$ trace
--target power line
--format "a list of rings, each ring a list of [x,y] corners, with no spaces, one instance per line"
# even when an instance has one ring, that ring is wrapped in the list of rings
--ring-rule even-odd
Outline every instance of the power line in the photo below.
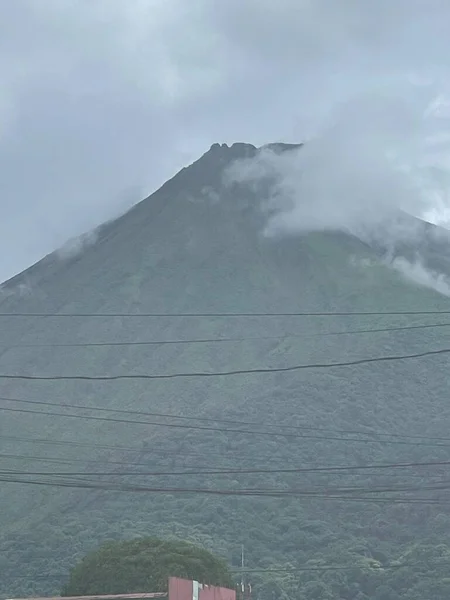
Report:
[[[104,476],[108,475],[123,476],[130,476],[134,475],[145,476],[176,476],[193,475],[260,474],[291,474],[314,473],[337,473],[357,471],[393,469],[406,469],[424,467],[437,467],[450,466],[450,461],[429,461],[427,462],[391,463],[379,463],[364,465],[352,465],[317,467],[279,468],[275,469],[259,468],[232,469],[226,468],[215,469],[201,468],[203,470],[171,471],[157,471],[145,472],[127,471],[123,472],[117,471],[113,472],[34,472],[29,472],[12,470],[10,473],[24,475],[37,475],[44,476],[48,475],[69,476]]]
[[[344,438],[328,436],[301,435],[287,432],[260,431],[256,430],[236,429],[212,427],[188,425],[183,424],[155,422],[139,420],[123,419],[108,417],[102,417],[90,415],[80,415],[61,413],[50,411],[36,411],[28,409],[20,409],[5,407],[0,407],[0,411],[47,416],[52,416],[107,422],[112,422],[124,424],[133,424],[182,429],[208,431],[224,433],[234,433],[254,435],[262,435],[266,437],[279,437],[301,439],[312,439],[330,441],[369,443],[415,446],[442,447],[449,447],[450,444],[440,444],[428,442],[412,442],[396,440],[381,440],[354,438]]]
[[[351,565],[330,565],[289,567],[285,568],[281,567],[253,568],[230,567],[230,571],[237,574],[244,573],[286,573],[309,572],[344,571],[359,569],[378,571],[389,570],[396,570],[404,568],[424,568],[424,563],[392,563],[375,565],[375,564],[355,564]],[[56,574],[47,575],[45,574],[38,574],[27,576],[20,576],[19,579],[46,579],[49,577],[56,578],[60,576]],[[448,568],[448,564],[444,561],[437,563],[427,561],[427,566],[438,567],[443,567]],[[428,574],[420,572],[421,577]]]
[[[309,572],[351,571],[356,569],[376,571],[397,570],[404,568],[418,568],[423,567],[423,563],[406,563],[394,564],[396,563],[383,565],[365,564],[364,565],[354,564],[349,566],[341,565],[307,566],[302,567],[280,568],[246,568],[243,570],[239,567],[230,567],[230,571],[236,575],[243,574],[285,573],[290,574]],[[21,575],[17,578],[13,577],[12,581],[24,581],[47,580],[58,581],[63,578],[61,574],[45,574],[39,573],[35,575]],[[431,563],[427,560],[427,565],[435,568],[441,566],[447,568],[447,566],[444,562],[440,563]],[[435,577],[435,573],[424,573],[419,570],[421,578],[426,576]]]
[[[310,566],[286,568],[253,568],[249,569],[231,568],[231,571],[238,573],[286,573],[307,572],[314,571],[318,572],[337,571],[347,571],[357,569],[368,569],[377,571],[390,570],[395,570],[405,568],[414,568],[423,567],[423,564],[415,563],[417,564],[403,563],[397,564],[378,565],[360,565],[356,564],[349,566],[332,565],[326,566]],[[443,562],[433,566],[447,566],[444,561]],[[422,578],[423,573],[420,574]]]
[[[143,446],[122,446],[103,444],[98,444],[87,442],[79,442],[71,440],[65,440],[38,438],[32,438],[21,436],[16,436],[0,435],[0,440],[33,444],[52,445],[59,447],[65,446],[79,448],[91,448],[101,450],[108,450],[116,452],[142,453],[161,454],[164,456],[175,456],[180,457],[180,453],[156,448],[147,449]],[[204,458],[204,454],[185,451],[183,448],[182,456],[192,456]],[[240,459],[253,459],[248,456],[237,454],[233,454],[233,458]],[[209,456],[217,456],[223,458],[223,453],[216,453],[207,451]],[[264,463],[271,460],[271,456],[268,457],[260,456]]]
[[[333,368],[362,365],[371,363],[388,362],[413,359],[449,354],[450,348],[435,350],[405,355],[394,355],[360,359],[349,361],[326,363],[315,363],[289,366],[287,367],[277,367],[246,369],[239,369],[226,371],[204,372],[186,372],[163,374],[133,374],[102,376],[74,375],[61,375],[57,376],[43,375],[22,375],[0,374],[0,379],[12,380],[53,381],[68,380],[91,381],[143,380],[156,380],[182,378],[203,378],[244,375],[277,373],[282,372],[294,372],[299,370]]]
[[[436,328],[450,327],[450,323],[435,323],[433,324],[422,324],[405,326],[361,329],[313,333],[283,334],[271,336],[257,336],[243,337],[186,339],[162,340],[103,342],[79,342],[57,343],[3,344],[0,347],[12,349],[23,348],[50,348],[65,347],[69,348],[100,347],[115,347],[165,345],[171,345],[221,343],[256,341],[275,340],[283,340],[287,339],[349,335],[416,330]]]
[[[293,489],[282,489],[276,488],[270,489],[262,488],[240,489],[218,489],[212,488],[146,487],[134,484],[124,484],[112,480],[105,482],[97,482],[79,477],[66,480],[59,479],[63,476],[69,476],[69,474],[54,474],[27,473],[12,471],[2,471],[0,475],[0,481],[41,485],[53,485],[57,487],[76,487],[109,491],[162,493],[171,494],[201,494],[225,496],[287,497],[298,497],[324,499],[349,500],[383,503],[389,502],[400,503],[407,503],[448,504],[449,499],[402,496],[393,497],[379,496],[383,494],[401,492],[409,494],[413,492],[436,491],[448,491],[450,487],[450,481],[437,482],[433,484],[414,486],[402,484],[394,486],[370,487],[354,486],[336,487],[316,486],[311,488]],[[57,477],[57,479],[14,479],[25,476]]]
[[[141,453],[148,453],[152,455],[173,456],[180,458],[189,457],[204,458],[204,454],[200,453],[190,452],[183,449],[182,453],[156,448],[147,449],[143,447],[136,446],[132,447],[124,446],[105,445],[86,442],[78,442],[53,439],[35,438],[31,438],[16,436],[10,436],[0,435],[0,440],[33,444],[54,445],[60,447],[91,448],[101,450],[108,450],[116,452]],[[253,457],[233,453],[232,458],[239,460],[250,460],[254,463]],[[274,456],[258,456],[265,465],[268,462],[273,462]],[[208,456],[216,456],[223,458],[223,453],[208,452]],[[106,462],[99,458],[93,462]],[[147,463],[141,463],[142,466],[148,466]],[[137,465],[140,463],[127,463]]]
[[[118,466],[139,467],[149,467],[148,462],[117,461],[113,460],[102,460],[101,458],[89,459],[65,458],[50,456],[28,455],[16,454],[0,453],[0,460],[24,461],[33,462],[40,462],[62,464],[84,464],[86,465],[97,464]],[[201,470],[202,469],[212,469],[216,467],[209,465],[203,465],[199,466],[195,465],[184,465],[188,468]],[[129,474],[139,474],[139,472],[133,471]],[[217,470],[220,471],[222,467],[217,467]],[[113,472],[109,472],[106,474],[116,474]],[[180,458],[184,458],[178,454],[177,454]]]
[[[210,318],[261,317],[301,317],[305,316],[309,317],[316,316],[324,317],[343,316],[374,316],[433,315],[450,314],[450,310],[402,310],[398,311],[328,311],[312,312],[308,311],[294,312],[222,312],[196,313],[192,312],[172,313],[155,312],[147,313],[54,313],[35,312],[33,313],[19,312],[6,312],[0,313],[0,317],[32,317],[73,318],[107,318],[111,317],[130,318],[187,318],[191,317],[196,318]]]
[[[258,469],[241,469],[231,470],[226,467],[219,467],[208,465],[185,465],[186,469],[192,470],[166,472],[162,471],[152,472],[131,471],[127,473],[112,471],[97,473],[83,471],[79,473],[70,472],[66,475],[107,476],[135,476],[175,476],[198,475],[228,475],[259,474]],[[361,475],[386,479],[406,479],[433,480],[441,481],[442,474],[394,473],[385,473],[379,474],[371,472],[367,473],[355,472],[351,468],[341,471],[336,471],[323,469],[311,470],[288,470],[287,474],[307,474],[345,477],[349,476],[353,477]],[[0,460],[27,460],[27,462],[40,462],[56,464],[85,464],[100,463],[114,466],[147,467],[150,465],[143,463],[129,463],[117,461],[107,461],[95,460],[85,461],[81,459],[67,460],[54,457],[39,457],[2,454]],[[285,470],[275,469],[268,474],[286,474]],[[15,473],[15,469],[2,469],[3,473]],[[16,471],[21,474],[37,474],[34,472]],[[47,474],[61,476],[61,472],[52,472]]]
[[[91,448],[95,449],[137,453],[142,454],[161,455],[166,458],[171,456],[182,459],[186,457],[204,458],[204,453],[189,452],[184,450],[177,452],[159,449],[145,450],[141,447],[112,446],[89,443],[50,439],[30,438],[14,436],[6,436],[0,435],[0,440],[34,444],[55,445],[59,447]],[[66,459],[59,457],[47,457],[35,455],[26,455],[8,454],[2,453],[0,459],[6,460],[20,460],[50,462],[56,462],[61,464],[94,463],[129,466],[137,467],[141,466],[148,467],[148,462],[120,461],[111,461],[100,458],[92,459]],[[228,456],[224,456],[226,460],[248,461],[252,467],[260,462],[264,465],[283,461],[279,467],[273,470],[279,472],[288,466],[293,457],[279,457],[258,455],[258,460],[251,456],[234,453],[230,456],[228,451]],[[422,478],[426,475],[410,474],[402,474],[401,477],[413,477]],[[208,452],[208,456],[224,457],[223,453]],[[332,474],[327,468],[323,472],[319,471],[315,473]],[[207,469],[213,466],[205,465],[197,468]],[[196,468],[191,465],[184,465],[188,468]],[[383,476],[397,476],[384,473]],[[225,470],[230,467],[217,467]],[[439,466],[436,462],[432,462],[435,466]],[[362,465],[361,469],[366,468]],[[418,467],[424,464],[420,463]]]
[[[47,445],[66,446],[86,448],[92,448],[104,450],[108,450],[126,452],[132,452],[134,453],[143,451],[143,447],[134,446],[134,447],[91,443],[87,442],[79,442],[71,440],[63,440],[40,438],[32,438],[21,436],[16,436],[0,435],[0,439],[4,440],[24,443],[41,444]]]
[[[98,458],[96,459],[83,459],[69,458],[65,459],[60,457],[56,457],[52,456],[48,457],[32,455],[11,454],[5,453],[0,453],[0,460],[24,460],[34,462],[45,462],[61,464],[74,464],[78,463],[87,464],[97,463],[114,465],[129,466],[148,466],[148,463],[136,463],[129,461],[117,461],[103,460]]]
[[[327,433],[338,433],[390,437],[412,439],[420,439],[438,441],[450,441],[450,438],[444,437],[391,433],[375,431],[353,430],[315,427],[311,426],[283,424],[270,422],[261,422],[214,418],[215,417],[195,417],[165,413],[141,411],[128,409],[116,409],[103,407],[82,405],[64,404],[49,401],[31,400],[7,397],[0,397],[0,401],[4,401],[29,405],[50,406],[75,410],[85,410],[141,416],[192,421],[199,422],[211,422],[245,426],[260,427],[274,427],[302,431],[321,431]],[[166,424],[161,423],[162,427]]]
[[[304,492],[300,490],[262,489],[245,489],[241,490],[225,489],[200,488],[152,487],[127,484],[117,484],[113,482],[98,482],[78,480],[69,480],[65,481],[57,478],[56,480],[18,479],[8,475],[0,475],[0,481],[7,483],[13,483],[29,485],[84,489],[95,489],[104,491],[146,493],[159,493],[172,495],[176,494],[226,496],[255,497],[281,498],[286,497],[303,497],[307,499],[317,499],[386,504],[405,504],[446,505],[450,503],[449,499],[415,497],[385,497],[353,496],[347,492]],[[436,486],[421,487],[419,491],[432,490],[450,490],[450,485]],[[377,491],[368,490],[364,493],[387,493],[389,488]],[[392,489],[392,491],[403,491],[398,489]],[[407,491],[416,491],[411,489]]]
[[[383,471],[390,470],[409,469],[440,467],[450,467],[450,461],[428,461],[421,462],[379,463],[360,465],[350,465],[303,467],[289,467],[284,465],[276,468],[268,468],[242,467],[238,469],[222,466],[218,467],[209,465],[185,465],[186,471],[156,471],[150,472],[134,471],[124,472],[116,471],[112,472],[46,473],[50,475],[87,475],[92,476],[115,475],[126,476],[130,475],[149,476],[169,475],[170,476],[199,474],[204,475],[222,474],[220,475],[236,474],[317,474],[345,476],[347,474],[352,475],[356,472],[373,471],[382,470],[383,476],[423,478],[437,477],[441,475],[420,474],[414,473],[388,474]],[[114,461],[98,459],[80,459],[55,457],[51,456],[23,455],[0,453],[0,459],[36,461],[64,464],[96,464],[115,465],[134,467],[149,467],[148,463],[125,461]],[[172,454],[183,459],[186,453],[173,453],[161,451],[164,456]],[[204,455],[196,454],[197,458]]]

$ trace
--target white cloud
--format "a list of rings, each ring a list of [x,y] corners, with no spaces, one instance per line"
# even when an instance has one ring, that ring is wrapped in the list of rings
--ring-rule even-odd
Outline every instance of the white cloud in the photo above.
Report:
[[[71,258],[80,254],[88,247],[92,245],[97,241],[98,237],[98,233],[95,229],[91,231],[75,237],[70,239],[63,244],[57,251],[57,256],[61,259],[66,259]]]
[[[437,106],[442,106],[445,101],[441,95],[435,100],[435,86],[431,85],[425,89],[399,83],[396,90],[391,86],[389,90],[375,90],[352,99],[334,109],[321,129],[300,149],[279,154],[264,150],[255,158],[238,161],[227,171],[226,180],[244,182],[256,189],[268,178],[271,182],[268,203],[264,206],[267,216],[266,236],[283,236],[315,231],[339,230],[351,233],[364,241],[377,241],[391,253],[398,242],[415,242],[422,229],[417,219],[405,218],[405,214],[441,223],[448,222],[450,211],[450,119]],[[446,294],[450,288],[444,276],[428,270],[420,258],[413,264],[398,260],[391,265],[416,282]],[[444,235],[437,229],[436,236]]]
[[[434,130],[433,113],[427,111],[427,97],[422,94],[414,95],[414,88],[407,86],[396,91],[368,93],[342,104],[332,112],[323,127],[301,149],[281,154],[265,151],[256,158],[237,162],[228,172],[228,178],[256,184],[264,176],[275,178],[269,208],[271,214],[267,230],[267,234],[284,234],[317,230],[347,230],[357,235],[383,227],[405,227],[397,218],[399,210],[420,217],[433,215],[436,219],[450,209],[448,198],[448,186],[450,182],[450,169],[445,170],[450,158],[450,138],[446,137],[450,131],[450,122],[441,122],[441,147],[436,152],[436,145],[429,142],[429,132]]]
[[[414,263],[403,258],[399,257],[392,261],[391,266],[408,279],[413,281],[419,285],[433,289],[439,293],[450,297],[450,279],[445,275],[436,271],[427,268],[419,257]]]
[[[169,0],[17,0],[3,3],[0,25],[0,66],[2,73],[2,96],[0,100],[0,174],[2,182],[0,233],[0,255],[11,257],[0,265],[0,278],[7,277],[71,238],[117,213],[123,191],[135,185],[149,193],[193,157],[200,154],[214,142],[248,141],[257,145],[272,141],[301,141],[325,129],[323,120],[333,106],[378,87],[388,88],[409,76],[418,89],[426,89],[430,81],[438,88],[445,88],[446,67],[450,67],[450,42],[446,26],[450,18],[450,4],[443,0],[286,0],[275,3],[265,0],[229,0],[225,2]],[[331,171],[336,185],[344,190],[343,178]],[[351,153],[340,159],[346,168]],[[4,223],[15,224],[15,232]]]

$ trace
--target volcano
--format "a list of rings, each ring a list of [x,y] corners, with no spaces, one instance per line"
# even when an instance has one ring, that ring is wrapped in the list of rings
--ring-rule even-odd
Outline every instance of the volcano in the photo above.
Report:
[[[450,414],[447,353],[351,365],[359,360],[436,352],[450,348],[450,303],[445,294],[408,280],[388,263],[386,249],[340,231],[271,238],[263,235],[266,217],[261,208],[269,185],[225,184],[224,173],[236,160],[254,158],[261,150],[250,144],[216,145],[122,217],[100,226],[88,244],[72,254],[55,252],[1,286],[0,297],[0,438],[2,471],[0,493],[0,593],[6,597],[59,593],[73,564],[102,541],[151,534],[191,540],[219,553],[237,566],[243,543],[250,569],[335,563],[355,567],[341,582],[341,596],[305,596],[314,584],[335,595],[337,583],[314,571],[293,582],[281,573],[255,573],[252,580],[261,600],[296,590],[297,597],[369,598],[364,577],[369,564],[412,563],[433,547],[450,545],[450,518],[444,468],[364,469],[368,465],[433,462],[448,460]],[[420,255],[426,263],[450,275],[448,238],[428,235],[430,225],[422,224],[422,241],[395,247],[395,257]],[[373,589],[394,590],[398,598],[409,598],[420,572],[415,568],[400,582],[387,570],[372,583]],[[270,144],[271,152],[301,151],[301,145]],[[345,465],[363,470],[335,471]]]

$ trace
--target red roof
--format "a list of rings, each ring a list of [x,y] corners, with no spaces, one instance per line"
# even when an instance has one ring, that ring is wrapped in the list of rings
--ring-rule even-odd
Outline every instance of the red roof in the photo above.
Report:
[[[40,597],[31,597],[19,599],[7,599],[10,600],[120,600],[136,600],[156,598],[163,598],[167,597],[167,593],[162,592],[158,593],[141,593],[127,594],[105,595],[68,596]]]

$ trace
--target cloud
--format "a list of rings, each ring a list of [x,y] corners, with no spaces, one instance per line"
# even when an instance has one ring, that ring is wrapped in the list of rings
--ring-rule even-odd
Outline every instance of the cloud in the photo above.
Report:
[[[396,86],[368,91],[334,107],[321,127],[301,148],[280,154],[264,149],[254,158],[236,161],[227,172],[225,180],[249,184],[256,190],[258,186],[269,185],[269,199],[263,206],[267,219],[265,234],[269,236],[283,236],[316,231],[345,231],[367,242],[376,242],[391,254],[399,243],[417,243],[424,232],[419,221],[406,215],[430,219],[441,224],[447,221],[450,211],[449,191],[450,181],[450,114],[447,110],[447,100],[434,84],[418,87],[405,79]],[[420,258],[411,264],[404,260],[390,264],[415,281],[444,293],[449,289],[443,276],[427,270]],[[440,230],[436,230],[436,238],[445,234]]]
[[[433,289],[443,295],[450,297],[450,280],[448,276],[428,268],[419,257],[413,262],[407,260],[401,257],[395,258],[390,265],[390,266],[399,272],[409,280],[411,280],[419,285]]]
[[[431,80],[436,87],[444,87],[450,52],[446,25],[450,18],[450,5],[444,0],[363,0],[286,0],[276,3],[265,0],[230,0],[226,2],[167,0],[17,0],[3,3],[0,25],[0,66],[3,74],[0,101],[0,168],[1,182],[0,257],[0,279],[6,278],[83,231],[89,230],[121,210],[123,191],[137,185],[147,195],[180,168],[197,157],[214,142],[246,141],[259,145],[273,141],[295,142],[316,136],[331,108],[371,89],[396,85],[399,78],[409,77],[422,90]]]
[[[0,229],[0,251],[10,259],[0,262],[0,277],[5,278],[63,244],[68,238],[79,235],[120,212],[124,195],[130,187],[140,187],[143,198],[186,163],[183,116],[208,88],[217,86],[210,52],[205,52],[205,44],[209,44],[207,32],[201,38],[187,39],[193,32],[182,23],[185,11],[179,2],[121,2],[109,0],[67,2],[18,0],[5,6],[0,27],[0,65],[2,69],[2,90],[0,100],[0,158],[2,213]],[[204,147],[194,147],[191,153],[200,153]]]
[[[56,252],[57,257],[63,260],[65,259],[72,258],[82,253],[85,249],[94,244],[98,238],[98,231],[95,229],[78,236],[71,238],[64,243]]]
[[[450,181],[450,121],[428,109],[435,103],[431,88],[426,95],[407,84],[397,90],[367,93],[339,105],[332,111],[321,129],[299,149],[279,154],[265,149],[255,158],[236,162],[228,171],[226,178],[254,185],[264,177],[272,179],[270,202],[267,207],[270,216],[267,229],[269,235],[280,233],[284,234],[318,230],[346,230],[356,235],[363,235],[364,230],[375,232],[379,227],[396,229],[399,236],[409,235],[409,231],[404,231],[405,223],[399,216],[403,212],[419,217],[434,215],[436,219],[450,209],[447,194]],[[440,149],[431,135],[436,128],[440,133]]]

